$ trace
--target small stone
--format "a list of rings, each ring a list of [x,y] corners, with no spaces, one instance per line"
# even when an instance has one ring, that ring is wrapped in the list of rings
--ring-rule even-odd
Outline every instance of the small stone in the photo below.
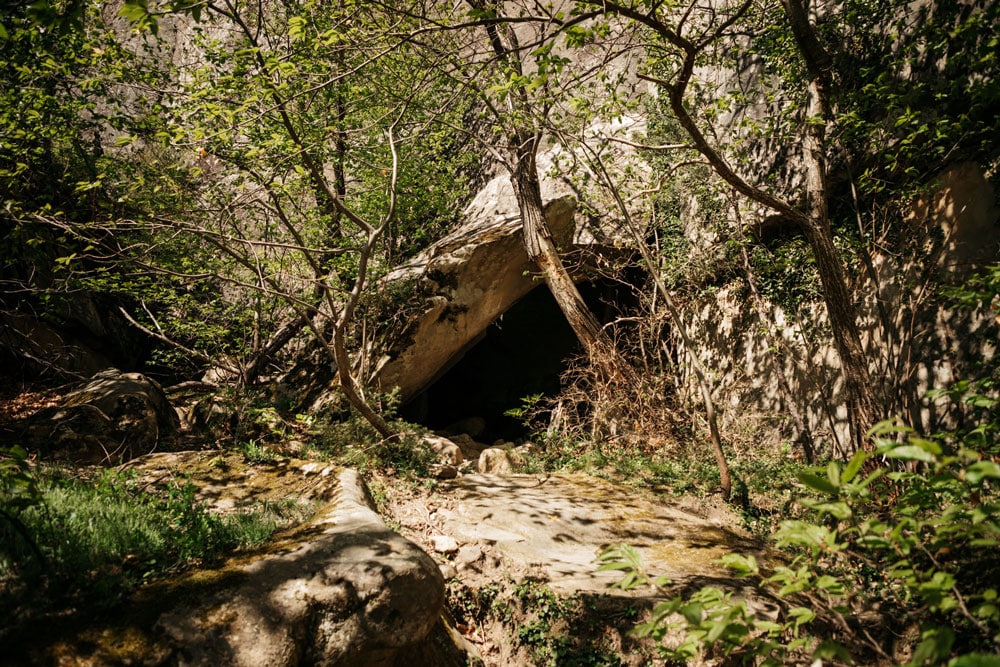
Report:
[[[458,468],[453,465],[443,465],[439,464],[431,467],[431,474],[437,479],[455,479],[458,475]]]
[[[513,473],[513,467],[512,462],[506,450],[495,448],[487,448],[481,453],[478,462],[478,472],[486,474],[507,475]]]
[[[483,559],[483,553],[479,546],[470,544],[461,546],[458,551],[454,561],[455,567],[459,570],[468,569]]]
[[[440,464],[457,466],[464,460],[463,453],[460,447],[454,442],[441,436],[427,434],[423,437],[423,441],[435,454]]]
[[[457,578],[458,573],[455,567],[450,563],[442,563],[444,564],[439,564],[439,568],[443,577],[446,581]]]
[[[432,547],[437,553],[448,554],[456,553],[459,549],[459,545],[455,539],[446,535],[434,535],[429,538]]]

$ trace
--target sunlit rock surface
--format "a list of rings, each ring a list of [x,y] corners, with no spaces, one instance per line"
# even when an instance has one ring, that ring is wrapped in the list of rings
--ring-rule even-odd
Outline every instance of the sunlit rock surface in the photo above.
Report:
[[[544,581],[559,593],[605,592],[621,578],[621,571],[597,571],[597,555],[609,545],[627,544],[637,548],[649,573],[666,576],[677,583],[689,583],[706,578],[730,579],[731,574],[716,561],[730,551],[756,555],[761,560],[768,559],[763,547],[754,540],[727,527],[729,520],[716,520],[709,513],[644,496],[622,486],[590,476],[570,474],[533,475],[517,474],[509,475],[473,474],[440,484],[434,493],[440,504],[433,518],[431,530],[454,538],[461,548],[475,548],[500,554],[515,577],[527,575]]]
[[[520,217],[494,201],[493,208],[470,208],[463,226],[387,277],[385,282],[400,285],[411,283],[420,300],[401,328],[390,332],[394,337],[386,346],[373,375],[374,382],[386,391],[398,386],[403,403],[410,400],[447,370],[450,364],[477,341],[491,323],[540,283],[532,274],[536,271],[523,248]],[[567,196],[550,201],[545,208],[546,217],[558,244],[566,248],[573,240],[576,200]]]

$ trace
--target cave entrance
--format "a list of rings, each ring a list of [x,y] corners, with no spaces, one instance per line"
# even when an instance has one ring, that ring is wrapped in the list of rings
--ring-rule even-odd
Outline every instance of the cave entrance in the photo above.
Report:
[[[561,388],[561,378],[569,360],[583,351],[547,286],[541,284],[513,305],[498,319],[426,389],[401,408],[401,416],[409,421],[418,422],[433,430],[469,434],[477,440],[488,444],[500,439],[514,441],[530,434],[521,420],[504,414],[509,410],[521,407],[525,397],[533,395],[555,396]],[[602,280],[578,284],[581,295],[600,322],[609,323],[620,313],[637,305],[633,284],[642,284],[638,274],[627,281]],[[477,417],[485,422],[485,431],[479,432],[482,422],[474,429],[470,419]]]
[[[578,342],[547,287],[542,284],[513,305],[485,331],[475,343],[440,377],[401,409],[401,415],[407,420],[419,422],[434,430],[442,430],[476,416],[485,421],[486,429],[483,433],[469,433],[479,441],[490,443],[497,439],[515,440],[528,434],[521,420],[503,414],[509,409],[521,407],[523,397],[535,394],[554,395],[560,390],[560,378],[568,359],[581,351]],[[459,427],[455,431],[468,432],[467,428]]]

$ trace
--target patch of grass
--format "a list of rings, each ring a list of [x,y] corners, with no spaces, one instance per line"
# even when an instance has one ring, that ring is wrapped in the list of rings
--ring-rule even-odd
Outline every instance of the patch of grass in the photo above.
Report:
[[[697,449],[694,443],[656,450],[636,445],[600,443],[581,441],[558,435],[550,438],[539,437],[534,441],[540,444],[539,454],[528,456],[525,472],[535,473],[554,472],[582,472],[633,488],[670,496],[706,497],[719,492],[720,478],[715,459],[706,448]],[[792,485],[786,480],[794,480],[797,473],[805,469],[806,465],[783,452],[754,451],[750,456],[728,451],[733,480],[732,507],[740,514],[743,527],[755,535],[768,535],[788,509],[793,500]]]
[[[630,655],[645,654],[644,649],[626,635],[639,616],[639,609],[628,600],[600,595],[576,595],[561,597],[542,581],[528,579],[517,582],[506,580],[491,583],[478,588],[471,588],[456,580],[449,582],[447,605],[459,626],[483,628],[482,633],[506,644],[511,664],[530,664],[542,666],[613,667],[625,664],[623,657],[625,650]]]
[[[138,585],[264,542],[277,530],[302,517],[302,510],[293,502],[268,505],[229,515],[217,515],[196,500],[194,485],[189,482],[168,486],[163,493],[152,493],[140,488],[133,477],[118,471],[105,471],[89,479],[64,476],[54,472],[35,475],[39,493],[38,502],[26,507],[13,507],[7,494],[0,495],[0,508],[11,511],[27,532],[15,531],[13,524],[0,518],[0,609],[4,609],[2,627],[11,628],[19,621],[56,609],[72,607],[109,608]]]
[[[514,635],[516,643],[526,648],[535,664],[549,667],[562,666],[587,667],[616,667],[624,664],[616,649],[609,644],[607,634],[612,630],[606,613],[587,596],[576,595],[563,599],[544,583],[526,579],[516,584],[512,590],[515,615],[519,618]]]
[[[309,442],[311,453],[320,458],[331,459],[344,466],[356,468],[364,472],[375,469],[393,472],[404,477],[426,477],[435,454],[419,439],[420,427],[399,421],[393,422],[401,435],[395,439],[384,439],[366,422],[360,417],[352,416],[345,420],[330,422],[316,420]]]
[[[251,464],[268,464],[275,463],[282,458],[280,454],[254,440],[250,440],[240,444],[237,448],[237,451],[242,454],[244,461]]]

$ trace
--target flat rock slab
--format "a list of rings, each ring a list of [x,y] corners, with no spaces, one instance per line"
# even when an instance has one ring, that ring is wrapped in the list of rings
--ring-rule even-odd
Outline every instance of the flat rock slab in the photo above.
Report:
[[[542,578],[558,593],[605,592],[622,577],[619,572],[597,572],[596,557],[607,546],[625,543],[637,548],[650,575],[665,575],[678,584],[697,580],[732,577],[716,560],[729,552],[754,553],[760,557],[761,544],[724,527],[722,522],[699,516],[667,502],[641,496],[634,491],[598,478],[572,474],[496,476],[479,474],[465,476],[440,484],[438,492],[450,500],[433,513],[433,525],[440,533],[453,536],[459,543],[489,545],[518,567]]]

